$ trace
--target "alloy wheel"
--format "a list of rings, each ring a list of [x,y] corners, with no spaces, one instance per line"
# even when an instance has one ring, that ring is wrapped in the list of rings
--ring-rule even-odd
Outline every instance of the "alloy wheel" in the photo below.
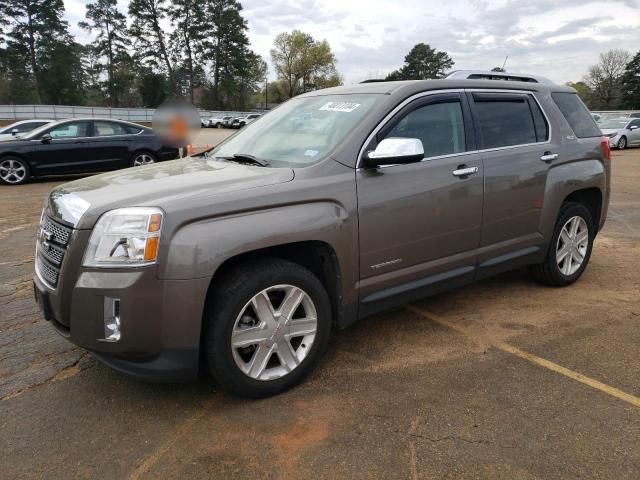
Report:
[[[588,247],[589,241],[589,230],[586,222],[581,216],[574,216],[567,221],[562,228],[557,242],[556,251],[556,262],[561,273],[566,276],[570,276],[577,272],[583,264]]]
[[[617,145],[619,149],[625,149],[627,141],[626,142],[626,137],[621,137]]]
[[[26,174],[26,168],[19,161],[12,159],[4,159],[0,164],[0,178],[5,182],[11,184],[17,184],[21,183],[25,180]]]
[[[142,153],[144,154],[139,154],[134,158],[133,165],[135,166],[139,166],[151,164],[155,163],[155,160],[151,155]]]
[[[317,330],[317,314],[315,305],[308,294],[300,288],[290,285],[276,285],[261,291],[248,301],[235,321],[230,340],[234,360],[239,369],[250,378],[263,381],[282,378],[299,366],[309,353],[314,342]]]

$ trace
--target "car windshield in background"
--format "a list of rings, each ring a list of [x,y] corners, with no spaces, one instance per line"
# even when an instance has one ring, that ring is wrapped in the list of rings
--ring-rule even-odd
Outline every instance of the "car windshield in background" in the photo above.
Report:
[[[625,127],[629,120],[627,119],[611,119],[607,120],[601,120],[598,125],[601,129],[620,129]]]
[[[261,117],[252,122],[237,134],[212,151],[211,155],[218,157],[229,158],[236,154],[248,155],[268,161],[272,167],[304,167],[322,160],[358,123],[381,96],[373,94],[362,95],[334,95],[294,98],[268,114]]]

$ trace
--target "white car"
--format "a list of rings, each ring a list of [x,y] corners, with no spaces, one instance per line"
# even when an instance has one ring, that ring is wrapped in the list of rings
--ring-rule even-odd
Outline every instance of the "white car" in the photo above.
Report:
[[[609,138],[609,145],[613,148],[623,149],[629,146],[640,145],[640,118],[615,118],[611,119],[601,120],[598,124],[603,134]]]
[[[207,123],[207,127],[212,128],[221,128],[227,126],[229,122],[230,123],[233,118],[232,116],[224,116],[220,117],[213,117],[209,119]]]
[[[12,139],[17,138],[38,128],[54,121],[55,120],[43,119],[39,119],[35,120],[27,120],[19,121],[1,128],[0,129],[0,140]]]

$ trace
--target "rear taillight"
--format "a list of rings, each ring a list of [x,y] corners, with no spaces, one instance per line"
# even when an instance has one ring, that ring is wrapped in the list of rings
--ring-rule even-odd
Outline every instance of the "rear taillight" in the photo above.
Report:
[[[609,142],[609,138],[605,136],[601,137],[601,144],[604,156],[606,160],[611,161],[611,150]]]

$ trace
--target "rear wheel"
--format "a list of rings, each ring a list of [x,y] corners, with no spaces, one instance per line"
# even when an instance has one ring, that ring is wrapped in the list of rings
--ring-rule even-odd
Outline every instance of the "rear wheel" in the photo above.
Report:
[[[566,286],[575,282],[582,274],[586,268],[590,258],[595,234],[595,229],[591,213],[584,205],[570,202],[565,204],[562,208],[555,227],[554,232],[545,261],[531,267],[532,274],[540,282],[553,286]]]
[[[320,281],[308,270],[292,262],[278,259],[268,259],[243,266],[226,275],[212,294],[205,316],[205,332],[206,354],[210,372],[223,388],[237,395],[250,398],[259,398],[274,395],[294,386],[310,373],[327,347],[331,325],[331,310],[328,296]]]
[[[29,167],[25,161],[16,157],[5,157],[0,160],[0,182],[7,184],[16,185],[24,183],[29,179]]]
[[[622,136],[618,142],[617,147],[618,149],[622,150],[626,148],[627,146],[627,140],[625,136]]]
[[[154,154],[148,151],[141,151],[136,153],[132,156],[131,163],[131,167],[149,165],[157,162],[157,160]]]

